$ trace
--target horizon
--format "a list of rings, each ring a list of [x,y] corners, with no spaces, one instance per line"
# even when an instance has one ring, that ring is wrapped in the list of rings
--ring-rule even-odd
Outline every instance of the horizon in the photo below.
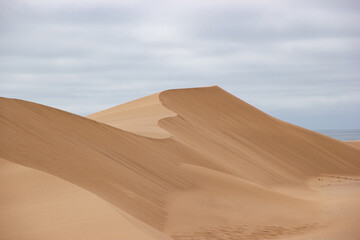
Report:
[[[339,139],[336,135],[328,134],[327,135],[326,131],[350,131],[354,130],[355,131],[359,131],[360,129],[360,128],[348,128],[328,129],[315,129],[307,128],[307,129],[335,138],[339,140],[345,141],[360,140],[360,135],[358,136],[356,132],[353,132],[353,135],[356,136],[354,139],[342,140],[343,136],[341,134]],[[149,96],[157,93],[153,93],[148,95],[135,99],[108,107],[109,108],[102,109],[96,112],[92,112],[85,115],[81,115],[76,113],[70,112],[68,113],[72,113],[82,117],[86,117],[89,115],[103,111],[124,104]],[[22,100],[31,102],[49,107],[52,107],[52,106],[37,102],[33,102],[33,101],[16,98],[10,98],[8,99]],[[213,85],[213,86],[197,87],[195,88],[201,88],[214,87],[214,86],[218,87],[220,86],[216,85]],[[190,88],[176,88],[172,89],[168,89],[166,90],[186,89],[192,89]],[[60,108],[53,107],[54,108],[67,112],[69,112],[65,110]],[[259,110],[261,111],[267,114],[268,114],[260,109]],[[278,119],[283,121],[285,121],[282,119]],[[293,124],[294,123],[288,122],[289,123]],[[238,98],[241,100],[243,99]]]

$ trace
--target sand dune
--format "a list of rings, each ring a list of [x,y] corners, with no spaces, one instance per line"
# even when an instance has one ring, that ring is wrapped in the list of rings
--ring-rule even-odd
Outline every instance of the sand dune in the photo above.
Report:
[[[310,237],[326,233],[328,228],[337,229],[335,235],[344,232],[344,225],[336,224],[337,219],[356,221],[359,211],[355,210],[346,218],[341,211],[327,211],[346,203],[347,209],[352,209],[360,199],[360,193],[341,198],[328,189],[336,188],[336,192],[351,188],[351,193],[356,193],[359,186],[357,180],[360,173],[360,150],[350,145],[311,131],[281,121],[266,114],[217,87],[202,88],[169,90],[90,115],[86,118],[34,103],[6,98],[1,98],[1,146],[0,157],[12,162],[43,171],[68,181],[67,187],[77,189],[84,198],[96,199],[99,209],[105,208],[107,219],[126,226],[123,215],[134,225],[134,238],[144,234],[155,239],[171,238],[176,239],[261,239]],[[347,230],[349,239],[356,239],[357,230],[355,226]],[[119,217],[113,216],[105,203],[112,205]],[[104,212],[100,210],[96,213],[89,212],[89,219],[97,219],[95,214]],[[102,230],[105,224],[96,222],[97,227]],[[75,197],[68,193],[70,200]]]

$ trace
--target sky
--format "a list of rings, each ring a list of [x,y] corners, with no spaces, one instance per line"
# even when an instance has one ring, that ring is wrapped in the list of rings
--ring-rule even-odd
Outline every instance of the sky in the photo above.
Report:
[[[217,85],[261,110],[282,120],[311,129],[360,129],[360,0],[263,0],[241,1],[222,0],[194,1],[172,1],[54,0],[0,1],[0,96],[27,100],[54,107],[83,116],[166,89],[198,87]]]

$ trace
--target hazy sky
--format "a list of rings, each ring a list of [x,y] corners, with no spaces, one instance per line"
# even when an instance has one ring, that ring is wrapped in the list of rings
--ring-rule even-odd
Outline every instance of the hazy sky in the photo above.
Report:
[[[283,120],[311,129],[351,129],[360,127],[360,1],[307,0],[291,1],[254,0],[244,1],[117,1],[105,0],[99,1],[48,0],[20,1],[0,1],[0,96],[29,100],[82,115],[85,115],[153,93],[172,88],[192,87],[217,85],[266,112]]]

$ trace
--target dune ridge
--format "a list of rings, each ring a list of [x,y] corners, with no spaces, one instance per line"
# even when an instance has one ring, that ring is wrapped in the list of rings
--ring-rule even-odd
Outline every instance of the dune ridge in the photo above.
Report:
[[[20,100],[2,98],[0,102],[1,112],[1,158],[52,174],[92,192],[152,230],[147,232],[151,236],[164,234],[175,239],[199,239],[198,229],[216,229],[211,233],[219,239],[230,239],[222,233],[224,226],[235,230],[231,234],[241,239],[256,239],[262,237],[298,235],[321,227],[316,223],[322,221],[322,209],[316,198],[282,192],[276,189],[280,187],[291,187],[308,190],[310,179],[327,175],[355,176],[360,175],[359,149],[320,134],[275,119],[215,86],[216,87],[170,90],[90,115],[86,118],[41,105]],[[274,231],[271,236],[264,235],[264,227],[276,224],[288,230]],[[252,232],[242,236],[241,230],[245,225]]]

